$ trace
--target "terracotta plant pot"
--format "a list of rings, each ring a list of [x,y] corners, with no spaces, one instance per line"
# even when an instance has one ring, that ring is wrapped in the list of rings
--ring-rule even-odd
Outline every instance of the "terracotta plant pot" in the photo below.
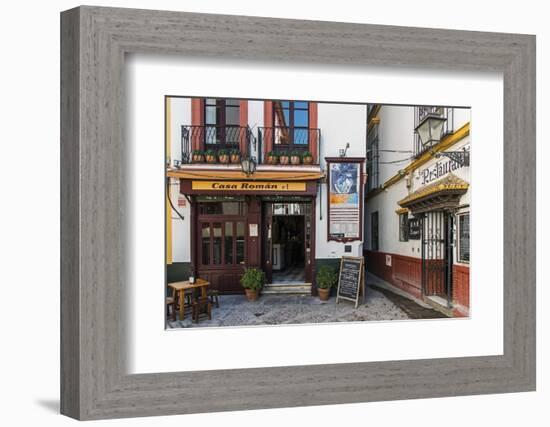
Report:
[[[246,288],[245,291],[246,296],[249,301],[255,301],[258,299],[259,291],[258,289],[254,289],[256,290]]]
[[[207,163],[216,163],[216,156],[211,155],[207,155],[206,158]]]
[[[274,165],[277,164],[277,157],[275,156],[268,156],[267,159],[267,163],[270,164]]]
[[[240,155],[236,154],[232,154],[230,157],[230,161],[232,164],[236,164],[240,162]]]
[[[204,161],[204,157],[203,155],[199,155],[195,154],[192,159],[193,163],[203,163]]]
[[[313,160],[314,159],[310,156],[307,156],[303,158],[303,163],[307,165],[312,164]]]
[[[290,163],[293,165],[299,165],[300,163],[300,156],[291,156],[290,159]]]
[[[283,165],[287,165],[289,164],[289,160],[290,160],[288,156],[280,156],[279,159],[280,164]]]
[[[223,164],[225,164],[229,163],[229,156],[227,155],[220,155],[219,158],[219,162]]]
[[[319,299],[322,301],[326,301],[329,299],[330,293],[330,288],[320,288],[316,289],[318,290]]]

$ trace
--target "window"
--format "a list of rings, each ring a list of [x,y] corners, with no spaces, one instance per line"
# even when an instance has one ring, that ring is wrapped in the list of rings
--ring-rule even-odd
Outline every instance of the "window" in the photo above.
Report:
[[[408,213],[403,213],[399,215],[399,241],[405,242],[409,240],[408,232],[409,228],[409,222]]]
[[[198,201],[198,221],[199,239],[198,248],[200,252],[197,258],[202,266],[213,267],[235,266],[244,263],[245,259],[246,232],[246,222],[247,206],[246,202],[233,200],[227,201],[211,200],[211,201]]]
[[[380,250],[379,249],[379,232],[378,215],[378,211],[371,213],[371,250],[376,251]]]
[[[240,138],[240,101],[232,99],[220,99],[206,98],[205,103],[204,119],[205,129],[204,142],[207,149],[214,145],[222,144],[223,145],[238,146]]]
[[[298,149],[302,148],[307,150],[309,145],[309,103],[298,101],[273,101],[274,144],[275,148],[279,147],[287,149]]]
[[[458,233],[459,237],[458,242],[458,258],[459,262],[464,262],[468,263],[470,260],[470,213],[458,214]]]
[[[367,191],[371,191],[379,187],[379,151],[378,124],[375,124],[369,132],[367,138],[367,163],[366,167],[367,171]]]
[[[210,202],[199,202],[199,215],[232,215],[241,216],[246,214],[247,210],[247,204],[244,202],[224,202],[214,201]]]
[[[234,220],[214,221],[206,221],[200,220],[201,239],[200,254],[199,258],[203,266],[214,266],[218,267],[223,266],[240,264],[244,263],[245,255],[245,222]]]

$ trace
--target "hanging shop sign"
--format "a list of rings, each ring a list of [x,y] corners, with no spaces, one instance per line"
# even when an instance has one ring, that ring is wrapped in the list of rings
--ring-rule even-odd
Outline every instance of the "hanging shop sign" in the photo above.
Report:
[[[363,190],[363,173],[362,171],[364,158],[344,158],[326,158],[328,173],[328,240],[345,241],[362,240],[362,212]]]
[[[267,182],[245,181],[192,181],[192,190],[231,191],[263,191],[276,192],[299,191],[306,191],[306,182]]]
[[[359,299],[360,295],[365,295],[364,271],[363,267],[364,261],[364,257],[342,257],[341,260],[340,269],[337,292],[336,303],[341,299],[352,301],[355,303],[355,308],[357,308],[359,304]]]
[[[449,173],[465,167],[464,165],[452,159],[449,159],[445,161],[438,161],[433,165],[424,169],[419,170],[419,175],[422,180],[421,185],[425,185],[444,176]],[[469,150],[469,146],[467,146],[465,150]]]

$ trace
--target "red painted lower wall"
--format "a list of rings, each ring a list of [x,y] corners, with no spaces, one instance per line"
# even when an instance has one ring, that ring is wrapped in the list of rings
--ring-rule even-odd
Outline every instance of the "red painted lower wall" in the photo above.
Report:
[[[368,271],[374,274],[389,283],[409,293],[415,297],[421,298],[421,260],[416,258],[376,251],[365,251],[365,258]],[[386,266],[386,255],[392,256],[391,266]]]
[[[365,253],[365,260],[368,271],[394,286],[408,293],[417,298],[422,298],[421,284],[422,276],[422,263],[420,258],[411,257],[383,252],[366,250]],[[453,314],[456,316],[468,316],[469,308],[469,267],[455,264],[453,267],[453,303],[454,307]],[[386,255],[391,255],[391,266],[386,265]]]
[[[470,280],[469,267],[455,264],[453,267],[453,302],[455,306],[456,315],[468,316],[470,301]]]

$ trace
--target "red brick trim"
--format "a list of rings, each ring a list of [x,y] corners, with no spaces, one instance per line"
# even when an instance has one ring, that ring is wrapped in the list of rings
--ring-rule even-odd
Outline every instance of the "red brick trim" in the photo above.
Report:
[[[191,98],[191,124],[195,126],[204,126],[204,99],[200,98]],[[191,150],[198,150],[203,149],[201,139],[199,138],[192,138],[191,143]]]
[[[315,102],[309,102],[309,126],[312,130],[318,128],[318,104]],[[320,159],[318,159],[318,155],[317,148],[318,143],[317,139],[318,135],[316,132],[310,132],[309,144],[313,159],[318,163],[320,163]]]
[[[269,128],[273,126],[273,101],[264,101],[264,127]],[[267,138],[267,140],[263,141],[263,157],[265,158],[268,152],[273,151],[273,142],[271,138]]]
[[[239,106],[239,122],[240,126],[244,127],[248,127],[248,100],[241,100]],[[248,148],[246,145],[246,135],[243,133],[241,133],[240,148],[241,153],[246,153]]]

